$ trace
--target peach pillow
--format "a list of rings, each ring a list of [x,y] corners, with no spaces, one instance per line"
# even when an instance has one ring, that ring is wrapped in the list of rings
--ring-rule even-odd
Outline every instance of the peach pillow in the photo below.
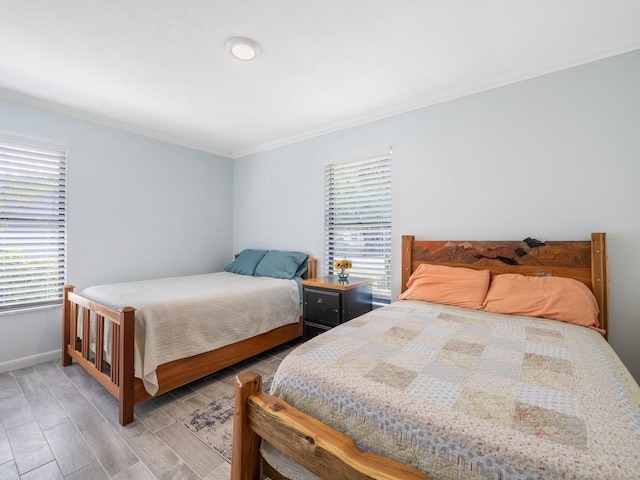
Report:
[[[548,276],[540,277],[528,276],[517,274],[503,274],[494,276],[484,302],[483,309],[490,312],[523,315],[552,319],[598,329],[598,315],[599,309],[594,295],[586,285],[576,279]]]
[[[400,300],[417,300],[463,307],[473,309],[481,309],[485,297],[489,288],[490,274],[488,270],[475,270],[467,268],[427,264],[420,264],[407,283],[408,289],[396,298]]]

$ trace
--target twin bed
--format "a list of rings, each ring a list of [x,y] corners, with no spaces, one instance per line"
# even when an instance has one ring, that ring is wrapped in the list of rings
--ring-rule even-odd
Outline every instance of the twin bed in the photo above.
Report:
[[[418,479],[637,478],[640,467],[640,388],[606,341],[608,292],[605,234],[592,234],[591,241],[545,242],[529,239],[522,242],[451,242],[417,241],[411,236],[403,236],[402,299],[347,322],[301,345],[284,359],[274,377],[269,395],[261,391],[262,378],[248,371],[237,375],[231,479],[283,478],[364,479]],[[448,267],[460,267],[472,277],[485,276],[487,286],[479,295],[480,303],[469,293],[482,282],[463,280],[460,298],[475,304],[471,309],[452,301],[450,285],[440,282]],[[532,296],[523,285],[542,285],[541,291]],[[555,283],[571,287],[567,291],[548,287]],[[443,303],[436,303],[429,296],[436,290]],[[565,305],[576,294],[580,302]]]
[[[62,320],[62,363],[64,367],[76,361],[119,400],[119,421],[123,426],[134,420],[134,404],[169,391],[299,337],[302,333],[299,278],[315,276],[316,260],[298,252],[244,250],[223,272],[89,287],[79,294],[70,286],[65,287]]]

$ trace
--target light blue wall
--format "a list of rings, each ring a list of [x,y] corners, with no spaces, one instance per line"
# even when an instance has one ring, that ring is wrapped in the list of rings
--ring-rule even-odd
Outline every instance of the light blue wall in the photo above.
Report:
[[[532,236],[542,239],[587,239],[591,231],[607,231],[611,275],[610,342],[636,378],[640,380],[640,355],[635,344],[640,337],[637,278],[640,267],[640,223],[638,219],[640,159],[640,52],[634,52],[242,158],[234,161],[38,109],[0,100],[0,133],[26,136],[69,146],[69,280],[81,288],[90,284],[217,270],[225,264],[233,252],[247,247],[307,250],[323,261],[323,186],[325,163],[379,153],[393,146],[394,293],[400,292],[400,235],[413,234],[420,238],[517,239]],[[0,316],[0,369],[21,358],[41,355],[60,349],[60,309]]]
[[[0,100],[0,134],[27,137],[68,146],[68,281],[80,289],[93,284],[215,271],[220,270],[232,257],[232,160],[55,113],[7,101]],[[48,359],[47,353],[60,349],[60,308],[0,316],[0,371],[16,366],[32,357]]]
[[[400,291],[400,236],[405,233],[432,239],[521,239],[530,236],[543,240],[588,239],[592,231],[607,231],[611,285],[610,310],[610,342],[636,379],[640,379],[640,354],[637,345],[640,334],[640,301],[638,294],[640,263],[640,189],[640,51],[626,54],[282,147],[234,161],[234,250],[251,246],[282,247],[304,250],[323,260],[324,165],[332,161],[378,153],[393,145],[393,263],[393,294]]]

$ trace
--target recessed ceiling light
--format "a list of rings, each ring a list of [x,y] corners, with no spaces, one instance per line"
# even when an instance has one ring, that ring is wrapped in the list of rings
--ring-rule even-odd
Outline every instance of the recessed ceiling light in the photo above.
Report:
[[[258,44],[254,40],[243,37],[233,37],[228,39],[226,43],[227,48],[231,54],[233,56],[237,59],[244,61],[251,61],[256,57],[260,49]]]

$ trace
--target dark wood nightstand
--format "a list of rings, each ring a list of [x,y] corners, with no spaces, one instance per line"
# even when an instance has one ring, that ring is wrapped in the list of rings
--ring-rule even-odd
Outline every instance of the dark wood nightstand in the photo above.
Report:
[[[357,317],[372,310],[372,280],[364,278],[351,277],[345,282],[340,282],[337,276],[326,276],[302,280],[304,305],[303,306],[304,325],[303,332],[303,342],[340,324]]]

